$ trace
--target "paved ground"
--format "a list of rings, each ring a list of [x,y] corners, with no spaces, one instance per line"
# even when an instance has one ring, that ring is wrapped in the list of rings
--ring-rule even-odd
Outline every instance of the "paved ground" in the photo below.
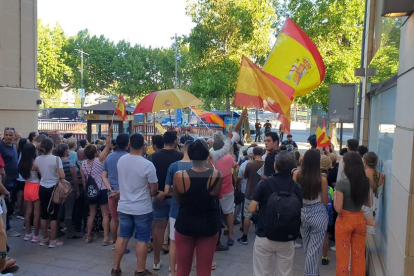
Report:
[[[95,242],[91,244],[84,244],[83,240],[70,240],[66,242],[64,246],[52,249],[23,241],[23,237],[17,238],[9,238],[9,244],[11,248],[10,256],[17,259],[20,270],[13,275],[20,276],[87,276],[110,275],[110,271],[113,263],[113,251],[110,246],[104,247],[101,244],[102,239],[99,239]],[[254,238],[254,231],[252,228],[249,234],[249,245],[242,245],[236,242],[234,246],[228,252],[216,252],[214,259],[217,264],[217,268],[211,275],[224,275],[228,276],[235,275],[253,275],[252,264],[252,254]],[[124,256],[121,266],[124,275],[133,275],[136,265],[136,260],[134,252],[134,244],[131,239],[129,246],[131,253]],[[303,249],[296,249],[294,265],[293,276],[303,275],[304,259]],[[331,260],[331,264],[327,266],[321,266],[320,275],[335,275],[335,260],[334,252],[329,251],[329,256]],[[163,265],[160,271],[157,272],[158,275],[168,275],[168,255],[162,255],[162,261]],[[12,219],[12,226],[21,233],[23,234],[22,225],[23,221]],[[147,264],[147,268],[152,268],[153,253],[148,255]],[[238,226],[235,232],[235,238],[242,236]],[[224,243],[227,237],[222,237]],[[195,275],[194,271],[191,275]]]

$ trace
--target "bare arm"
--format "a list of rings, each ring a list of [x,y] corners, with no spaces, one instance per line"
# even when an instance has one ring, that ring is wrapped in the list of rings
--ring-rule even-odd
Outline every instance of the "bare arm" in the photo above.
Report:
[[[106,138],[106,144],[104,150],[100,153],[99,154],[99,159],[102,164],[108,155],[111,147],[111,145],[113,132],[113,128],[111,125],[108,130],[108,134]]]
[[[335,191],[334,194],[334,207],[337,213],[340,214],[342,212],[343,204],[343,193],[338,191]]]
[[[252,200],[248,208],[248,211],[251,213],[255,213],[257,211],[259,203],[257,201],[253,200]]]
[[[247,109],[244,109],[242,112],[240,117],[239,118],[239,119],[234,128],[234,131],[238,133],[240,131],[244,118],[247,114]]]
[[[65,174],[63,168],[59,168],[59,175],[60,179],[64,179],[65,178]]]
[[[156,195],[158,191],[158,183],[150,183],[148,184],[149,188],[150,194],[152,197]]]
[[[82,182],[84,190],[86,189],[86,177],[82,169],[80,169],[82,180]]]
[[[219,178],[218,182],[214,188],[210,193],[210,195],[215,196],[217,196],[219,193],[221,189],[222,185],[222,179],[218,171],[214,171],[212,177],[213,177],[212,180],[211,185],[215,182],[217,178]]]
[[[165,185],[165,187],[164,191],[166,195],[168,195],[172,193],[172,190],[170,185]]]

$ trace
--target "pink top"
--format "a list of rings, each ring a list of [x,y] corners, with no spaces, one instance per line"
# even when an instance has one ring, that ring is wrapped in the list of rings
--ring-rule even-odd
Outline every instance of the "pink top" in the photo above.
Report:
[[[102,179],[103,165],[100,161],[99,158],[95,158],[91,164],[87,164],[87,163],[86,159],[82,164],[82,170],[85,176],[85,181],[87,181],[88,176],[91,175],[95,181],[97,185],[100,190],[104,190],[107,189]]]
[[[225,155],[225,156],[221,158],[214,164],[216,169],[221,173],[223,181],[222,183],[222,187],[220,193],[223,194],[228,194],[234,191],[232,180],[232,168],[236,167],[236,163],[234,159],[231,155]]]

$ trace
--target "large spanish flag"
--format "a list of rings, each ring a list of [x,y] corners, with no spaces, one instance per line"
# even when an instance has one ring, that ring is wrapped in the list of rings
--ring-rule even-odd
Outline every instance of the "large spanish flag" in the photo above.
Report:
[[[281,113],[285,114],[289,110],[291,103],[290,96],[285,94],[283,90],[285,85],[269,74],[263,71],[251,61],[247,57],[243,56],[239,73],[235,97],[235,105],[242,107],[246,107],[266,110],[272,112]]]
[[[283,88],[284,93],[295,97],[307,94],[319,86],[323,80],[325,75],[325,66],[321,56],[316,46],[302,29],[288,17],[265,64],[262,70],[274,77],[279,81],[286,84]]]
[[[202,118],[208,123],[217,124],[222,127],[225,128],[225,124],[223,120],[216,114],[212,112],[207,112],[192,106],[190,106],[190,109],[195,113],[197,117]]]

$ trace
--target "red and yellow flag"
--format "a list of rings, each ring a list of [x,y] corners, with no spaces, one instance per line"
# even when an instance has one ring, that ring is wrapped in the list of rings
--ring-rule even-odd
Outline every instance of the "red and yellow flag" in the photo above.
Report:
[[[123,121],[125,121],[127,117],[126,104],[124,99],[122,95],[119,95],[118,100],[116,104],[115,113],[116,114],[121,117]]]
[[[197,117],[204,119],[207,123],[217,124],[222,127],[225,128],[225,124],[223,120],[216,114],[212,112],[207,112],[192,106],[190,106],[190,109],[195,113]]]
[[[326,135],[326,130],[325,117],[323,117],[323,126],[322,130],[317,124],[316,130],[317,148],[319,149],[323,147],[328,147],[330,143],[330,140],[327,134]]]
[[[319,86],[323,80],[325,75],[325,66],[321,56],[316,46],[301,28],[288,17],[267,60],[262,70],[273,76],[286,85],[282,88],[286,95],[290,95],[293,98],[307,94]]]
[[[285,94],[283,90],[283,83],[280,82],[275,78],[269,74],[263,71],[251,61],[247,57],[243,56],[239,73],[235,97],[235,105],[242,107],[247,107],[267,110],[267,111],[286,114],[290,107],[291,103],[290,97]]]

